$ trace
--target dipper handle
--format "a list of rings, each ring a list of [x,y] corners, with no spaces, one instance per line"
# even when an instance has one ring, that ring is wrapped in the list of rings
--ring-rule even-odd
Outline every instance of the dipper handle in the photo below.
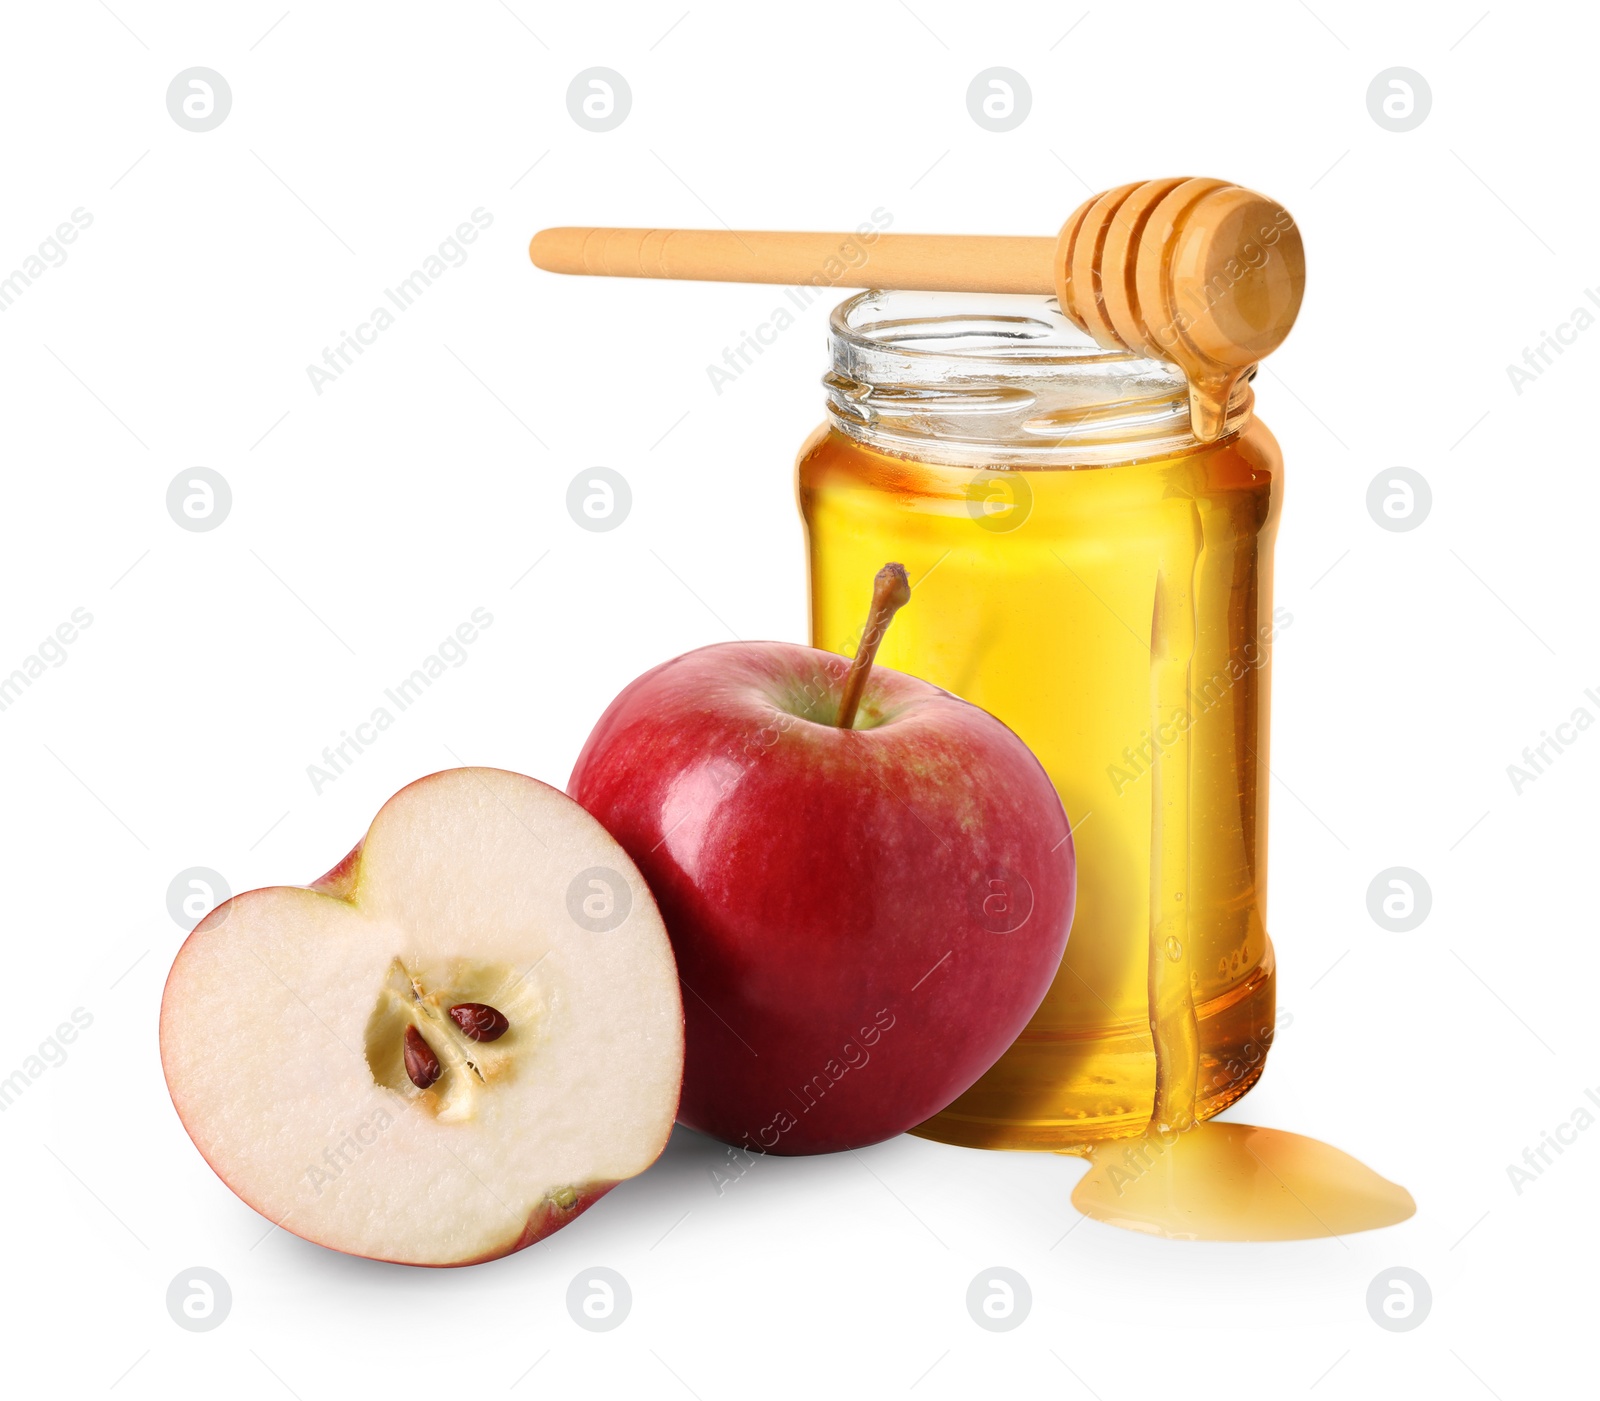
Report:
[[[541,230],[529,245],[534,265],[558,273],[607,276],[996,293],[1048,293],[1054,289],[1055,238],[880,233],[870,241],[849,233],[564,227]]]

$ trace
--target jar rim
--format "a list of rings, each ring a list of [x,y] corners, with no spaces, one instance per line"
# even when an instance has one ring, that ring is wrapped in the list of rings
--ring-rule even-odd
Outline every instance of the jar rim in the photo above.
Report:
[[[1179,367],[1122,350],[1106,350],[1063,316],[1054,296],[874,290],[855,295],[834,308],[830,318],[831,369],[824,378],[830,415],[838,429],[876,448],[924,460],[971,465],[1099,466],[1188,451],[1200,446],[1190,429],[1187,381]],[[1248,425],[1253,398],[1246,376],[1229,401],[1224,437]]]

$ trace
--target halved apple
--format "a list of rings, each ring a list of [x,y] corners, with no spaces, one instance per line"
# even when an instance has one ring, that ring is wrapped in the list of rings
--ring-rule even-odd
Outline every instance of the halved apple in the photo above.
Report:
[[[628,855],[579,805],[544,783],[502,770],[463,768],[426,776],[390,799],[351,855],[310,888],[272,887],[239,894],[199,923],[178,953],[164,990],[160,1037],[165,1078],[182,1123],[208,1163],[245,1203],[296,1235],[351,1254],[417,1265],[459,1265],[496,1258],[535,1243],[657,1158],[671,1130],[682,1080],[683,1016],[673,956],[653,898]]]

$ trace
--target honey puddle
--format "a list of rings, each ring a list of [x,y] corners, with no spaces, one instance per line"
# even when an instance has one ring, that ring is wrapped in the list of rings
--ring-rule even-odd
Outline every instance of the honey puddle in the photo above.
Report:
[[[1415,1204],[1409,1192],[1340,1150],[1318,1140],[1279,1130],[1212,1120],[1183,1132],[1151,1133],[1137,1139],[1103,1142],[1083,1151],[1091,1167],[1072,1193],[1072,1204],[1085,1215],[1111,1225],[1173,1239],[1263,1241],[1328,1237],[1393,1225],[1414,1215]]]

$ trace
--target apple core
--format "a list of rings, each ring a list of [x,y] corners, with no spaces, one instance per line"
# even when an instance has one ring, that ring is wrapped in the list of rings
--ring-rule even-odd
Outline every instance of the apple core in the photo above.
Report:
[[[421,1111],[450,1123],[475,1116],[481,1096],[492,1094],[518,1073],[520,1062],[535,1055],[544,1010],[538,986],[509,965],[463,960],[433,963],[396,957],[377,993],[364,1036],[365,1054],[374,1082],[402,1095]],[[463,1025],[464,1020],[475,1028],[483,1018],[456,1017],[457,1010],[480,1006],[506,1025],[491,1038],[474,1037]],[[435,1060],[434,1073],[423,1082],[410,1069],[414,1037]]]

